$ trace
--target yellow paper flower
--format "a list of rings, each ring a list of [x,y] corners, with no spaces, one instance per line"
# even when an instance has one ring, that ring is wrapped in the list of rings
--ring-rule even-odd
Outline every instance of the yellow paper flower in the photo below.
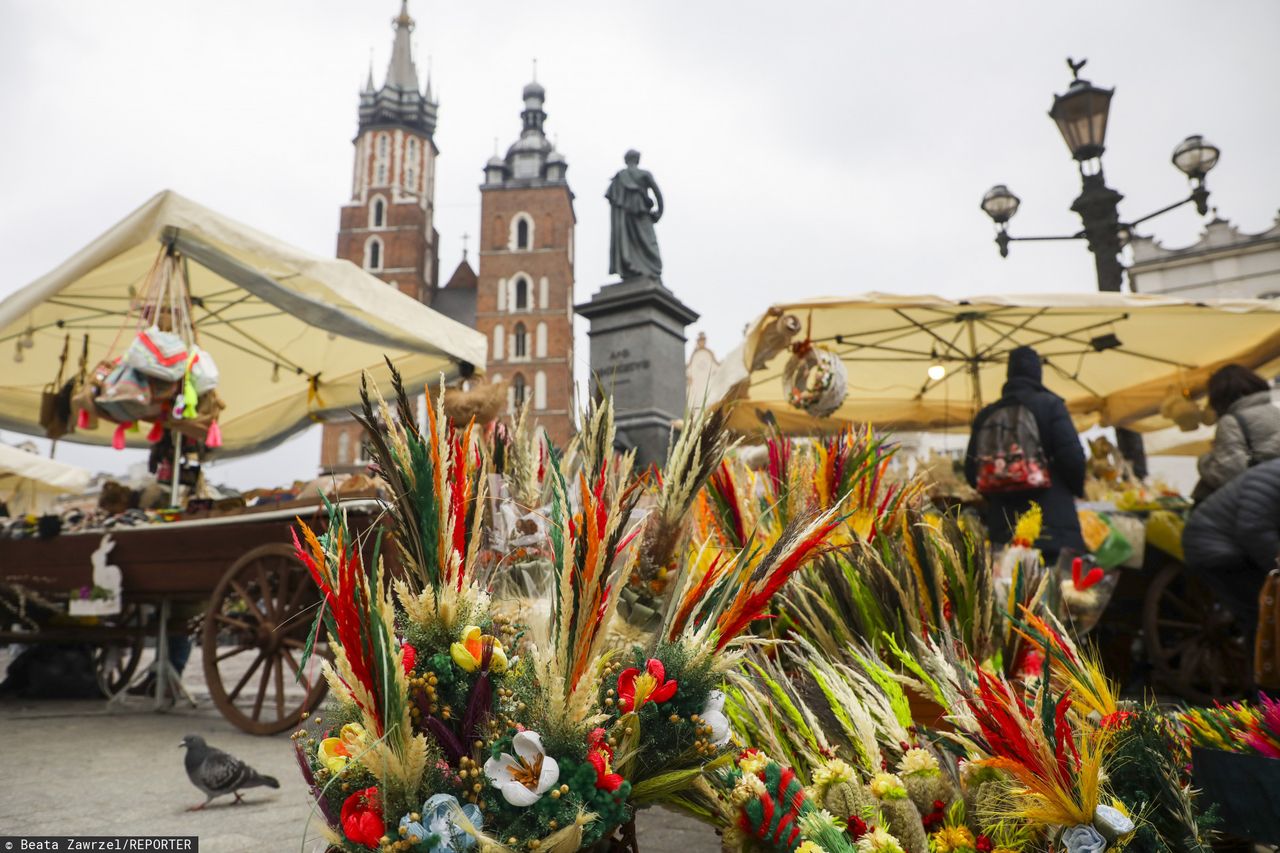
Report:
[[[741,757],[738,763],[739,768],[747,775],[754,775],[763,771],[768,763],[768,758],[763,753],[757,752],[751,752]]]
[[[838,782],[851,782],[856,780],[856,771],[848,764],[841,759],[835,758],[827,761],[813,772],[813,783],[816,788],[823,790]]]
[[[794,853],[824,853],[823,848],[811,841],[805,841],[796,847]]]
[[[317,749],[317,758],[323,766],[335,775],[341,773],[345,768],[350,758],[350,754],[346,746],[340,738],[334,737],[329,737],[322,740]]]
[[[949,853],[953,851],[968,849],[974,849],[976,842],[974,835],[966,826],[953,826],[945,827],[932,835],[931,849],[936,853]]]
[[[362,725],[358,723],[353,722],[344,725],[340,731],[339,737],[347,748],[349,753],[357,754],[364,749],[363,744],[366,732]]]
[[[870,782],[870,790],[877,799],[903,799],[906,795],[905,786],[899,777],[893,774],[882,772],[874,775]]]
[[[497,675],[506,671],[508,663],[501,642],[491,635],[484,635],[479,627],[473,625],[465,627],[460,641],[452,644],[450,650],[452,659],[459,667],[468,672],[473,672],[480,668],[486,644],[492,643],[492,655],[489,665],[489,670]]]
[[[1043,520],[1042,510],[1036,502],[1032,501],[1028,510],[1018,517],[1012,539],[1013,544],[1025,547],[1031,547],[1040,536]]]
[[[363,743],[365,731],[361,724],[352,722],[344,725],[337,736],[324,738],[317,747],[317,758],[331,773],[339,774],[345,766],[365,749]]]

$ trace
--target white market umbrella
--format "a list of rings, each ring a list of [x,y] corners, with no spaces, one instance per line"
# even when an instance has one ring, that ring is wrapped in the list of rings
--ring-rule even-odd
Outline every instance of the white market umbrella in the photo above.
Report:
[[[708,402],[736,400],[729,426],[746,435],[762,430],[759,414],[770,413],[785,432],[800,433],[837,429],[848,423],[869,423],[901,430],[942,430],[967,427],[980,406],[998,399],[1006,376],[1008,352],[1020,345],[1033,345],[1044,358],[1044,385],[1064,398],[1080,430],[1097,424],[1149,431],[1171,425],[1159,415],[1161,403],[1172,393],[1203,395],[1208,376],[1219,366],[1233,361],[1272,376],[1280,365],[1280,304],[1270,300],[1185,300],[1155,295],[1093,292],[1088,294],[987,296],[961,299],[876,293],[780,303],[752,324],[743,343],[711,374]],[[847,397],[829,417],[818,419],[788,403],[782,372],[791,354],[777,330],[790,317],[791,343],[807,340],[839,356],[847,374]]]
[[[87,489],[91,479],[90,473],[84,469],[44,457],[32,452],[0,443],[0,501],[7,505],[12,515],[43,512],[60,494],[79,493]]]
[[[38,435],[41,390],[54,379],[65,336],[70,335],[72,353],[79,353],[83,335],[89,335],[89,369],[110,352],[118,356],[132,339],[133,327],[121,329],[159,252],[168,245],[185,261],[196,333],[220,370],[219,394],[226,406],[219,421],[223,442],[219,456],[236,456],[270,448],[314,422],[358,407],[360,374],[365,370],[385,390],[390,381],[384,353],[401,372],[409,391],[485,367],[485,336],[440,314],[347,261],[318,257],[221,215],[169,190],[158,194],[48,274],[0,301],[0,428]],[[110,445],[114,425],[103,421],[95,431],[77,430],[62,440]],[[142,433],[133,433],[129,443],[144,445]]]

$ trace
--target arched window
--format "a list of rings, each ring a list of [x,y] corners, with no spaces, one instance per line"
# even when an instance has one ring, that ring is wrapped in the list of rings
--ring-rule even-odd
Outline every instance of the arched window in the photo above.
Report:
[[[512,359],[522,359],[527,358],[528,354],[527,345],[527,332],[524,323],[517,323],[513,331],[512,350]]]
[[[507,248],[512,251],[527,251],[533,248],[535,240],[535,226],[533,218],[527,212],[519,212],[513,216],[510,226]]]
[[[539,358],[547,358],[547,326],[545,322],[540,322],[535,326],[534,345],[534,357]]]
[[[416,190],[416,181],[417,173],[416,168],[418,157],[417,139],[409,138],[407,145],[407,151],[404,184],[406,188],[411,191]]]
[[[514,288],[512,310],[515,311],[525,311],[529,310],[529,284],[526,278],[521,277],[516,279]]]
[[[498,325],[494,327],[493,336],[493,359],[500,360],[504,358],[504,326]]]
[[[527,389],[525,379],[522,373],[516,373],[512,380],[512,396],[514,409],[518,410],[523,406],[527,397]]]
[[[546,374],[542,371],[536,371],[534,379],[533,406],[534,410],[542,410],[546,409]]]
[[[372,271],[381,270],[383,265],[383,247],[380,239],[373,237],[368,240],[365,245],[365,268]]]
[[[379,196],[374,199],[370,209],[370,228],[384,228],[386,217],[386,205],[385,200]]]
[[[337,444],[337,464],[342,465],[350,464],[351,460],[351,450],[350,446],[351,440],[351,436],[347,431],[339,432]]]

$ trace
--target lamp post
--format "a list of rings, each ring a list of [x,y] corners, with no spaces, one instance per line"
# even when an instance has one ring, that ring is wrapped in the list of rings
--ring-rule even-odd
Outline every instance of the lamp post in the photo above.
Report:
[[[1127,223],[1119,218],[1118,205],[1124,196],[1106,185],[1101,161],[1113,89],[1103,89],[1078,76],[1086,61],[1067,59],[1074,78],[1066,93],[1056,96],[1050,113],[1079,168],[1083,189],[1070,208],[1080,216],[1083,228],[1074,234],[1058,236],[1012,236],[1007,231],[1008,223],[1018,209],[1021,200],[1002,184],[992,187],[983,197],[981,207],[999,228],[995,239],[1002,257],[1007,257],[1009,242],[1084,239],[1094,256],[1099,290],[1117,292],[1122,289],[1123,267],[1118,255],[1136,226],[1188,203],[1194,203],[1202,216],[1208,213],[1208,192],[1204,179],[1218,161],[1220,150],[1199,135],[1189,136],[1175,148],[1171,162],[1191,180],[1192,190],[1186,198]]]
[[[1058,236],[1011,236],[1007,224],[1017,211],[1021,200],[1002,184],[994,185],[984,196],[980,205],[998,227],[995,241],[1002,257],[1007,257],[1010,241],[1085,240],[1094,257],[1098,290],[1118,293],[1122,288],[1124,266],[1118,256],[1138,225],[1191,202],[1202,216],[1208,213],[1208,194],[1204,179],[1218,161],[1220,150],[1199,135],[1189,136],[1174,149],[1172,163],[1190,179],[1192,189],[1187,197],[1128,223],[1121,220],[1117,206],[1124,196],[1106,185],[1101,162],[1113,90],[1098,87],[1078,75],[1087,61],[1066,59],[1074,78],[1066,93],[1055,96],[1050,113],[1079,169],[1083,189],[1070,208],[1080,216],[1083,228],[1074,234]],[[1128,430],[1117,429],[1117,439],[1121,450],[1140,476],[1145,476],[1146,465],[1140,436]]]

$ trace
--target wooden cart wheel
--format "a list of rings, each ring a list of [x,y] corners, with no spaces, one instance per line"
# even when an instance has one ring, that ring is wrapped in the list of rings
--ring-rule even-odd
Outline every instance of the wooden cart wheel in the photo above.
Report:
[[[1144,642],[1149,660],[1159,681],[1188,701],[1204,704],[1237,698],[1246,690],[1250,681],[1248,643],[1232,614],[1217,600],[1209,588],[1189,573],[1181,563],[1171,563],[1160,570],[1149,585],[1145,599],[1143,616]]]
[[[320,671],[320,661],[328,651],[322,635],[315,644],[315,652],[300,680],[295,678],[320,597],[305,567],[295,557],[292,548],[281,543],[258,546],[235,561],[215,587],[202,627],[203,662],[206,680],[212,699],[224,717],[243,730],[255,734],[274,734],[298,725],[302,713],[316,708],[328,687]]]
[[[100,689],[110,697],[129,685],[135,674],[144,651],[146,641],[141,608],[135,604],[126,604],[119,615],[108,618],[106,624],[115,628],[136,630],[135,636],[112,644],[95,647],[93,654],[93,662]]]

